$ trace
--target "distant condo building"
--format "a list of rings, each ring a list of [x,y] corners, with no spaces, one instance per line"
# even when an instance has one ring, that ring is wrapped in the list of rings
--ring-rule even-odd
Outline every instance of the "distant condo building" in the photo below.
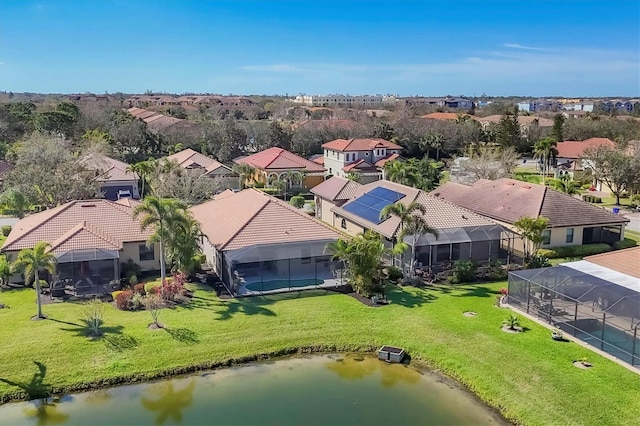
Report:
[[[379,106],[385,104],[391,104],[395,103],[397,99],[396,96],[390,95],[363,95],[355,96],[338,94],[332,95],[306,95],[300,94],[293,99],[293,103],[299,104],[307,106],[322,107],[353,106],[361,106],[370,107]]]

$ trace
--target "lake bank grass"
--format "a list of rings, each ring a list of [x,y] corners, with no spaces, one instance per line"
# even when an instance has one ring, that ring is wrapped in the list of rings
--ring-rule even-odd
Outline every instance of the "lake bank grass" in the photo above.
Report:
[[[67,302],[45,305],[44,312],[50,318],[42,321],[29,320],[35,312],[34,291],[29,289],[2,291],[0,298],[9,308],[0,310],[0,377],[21,384],[25,389],[51,391],[79,390],[185,373],[301,351],[371,351],[385,343],[404,347],[413,358],[456,379],[473,391],[479,398],[514,422],[535,425],[562,424],[631,424],[640,418],[640,408],[635,398],[640,392],[640,380],[638,375],[576,344],[551,341],[549,330],[531,321],[521,320],[527,331],[516,335],[501,332],[501,322],[512,312],[495,306],[495,300],[505,282],[424,289],[392,287],[388,294],[391,305],[371,309],[349,296],[322,291],[301,292],[277,296],[221,300],[206,286],[195,285],[194,297],[188,305],[160,311],[160,320],[167,328],[153,331],[146,328],[152,319],[148,312],[121,312],[108,305],[104,317],[104,337],[90,340],[81,320],[81,304]],[[19,387],[0,382],[0,397],[3,401],[26,396]],[[586,356],[595,366],[590,371],[572,367],[572,361]],[[40,362],[46,369],[41,380],[33,374],[39,370],[34,362]],[[467,311],[477,312],[475,318],[461,315]]]

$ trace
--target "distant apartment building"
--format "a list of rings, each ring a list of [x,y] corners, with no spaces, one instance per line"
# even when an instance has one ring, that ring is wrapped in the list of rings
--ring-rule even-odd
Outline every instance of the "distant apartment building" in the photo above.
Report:
[[[399,100],[407,106],[424,107],[428,107],[430,106],[439,108],[460,109],[468,110],[474,108],[475,106],[474,102],[468,99],[460,97],[406,97]]]
[[[293,99],[293,103],[309,106],[320,107],[331,107],[348,106],[346,107],[359,106],[370,107],[379,106],[385,104],[392,104],[396,102],[396,97],[392,95],[365,95],[355,96],[338,94],[332,95],[306,95],[300,94]]]
[[[559,111],[563,110],[563,104],[560,100],[552,99],[536,99],[534,100],[522,101],[517,104],[519,111],[530,112],[555,111]]]
[[[619,99],[614,99],[600,102],[601,109],[607,112],[618,111],[618,112],[631,113],[636,109],[640,108],[640,100],[638,99],[623,100]]]

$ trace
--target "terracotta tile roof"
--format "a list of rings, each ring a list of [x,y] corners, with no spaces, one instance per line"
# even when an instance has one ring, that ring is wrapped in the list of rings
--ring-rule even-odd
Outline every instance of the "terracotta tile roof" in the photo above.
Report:
[[[401,155],[393,153],[395,154],[393,154],[385,158],[383,158],[377,161],[375,164],[376,167],[380,168],[384,167],[384,166],[387,162],[395,160],[401,157],[399,156]]]
[[[322,198],[333,201],[340,200],[348,200],[354,197],[356,193],[362,185],[357,182],[344,178],[336,176],[333,176],[310,190],[314,194]]]
[[[557,143],[558,158],[562,158],[577,159],[583,157],[584,151],[590,148],[605,147],[615,149],[616,146],[614,142],[607,138],[591,138],[581,141],[565,141]]]
[[[316,154],[310,157],[309,156],[309,160],[321,165],[324,165],[324,158],[323,154]]]
[[[302,169],[306,172],[325,172],[324,167],[312,161],[306,159],[281,148],[273,147],[268,149],[246,157],[234,161],[241,164],[244,163],[263,170],[281,170],[294,169],[298,170]]]
[[[365,138],[361,139],[338,139],[326,143],[322,145],[323,148],[341,152],[346,151],[369,151],[377,148],[396,149],[400,150],[402,147],[396,144],[381,138]]]
[[[273,244],[304,241],[337,239],[341,237],[340,233],[305,213],[276,198],[254,189],[247,189],[235,194],[194,206],[190,210],[194,217],[201,225],[202,232],[218,250],[233,250],[258,244]]]
[[[139,221],[133,218],[133,208],[123,202],[114,202],[102,199],[72,201],[61,206],[28,216],[19,221],[13,228],[2,247],[2,251],[13,251],[25,248],[32,248],[38,241],[46,241],[51,243],[72,245],[77,248],[88,249],[99,248],[90,245],[97,243],[121,247],[124,242],[147,241],[153,230],[141,231]]]
[[[231,169],[223,164],[194,150],[189,148],[168,156],[167,159],[175,162],[182,167],[187,169],[190,168],[196,168],[200,167],[204,169],[208,172],[214,171],[222,168],[231,173]]]
[[[353,170],[364,170],[369,171],[374,170],[372,171],[377,171],[377,168],[372,164],[363,159],[360,159],[343,167],[342,170],[345,172],[349,172]]]
[[[122,242],[113,240],[105,233],[85,221],[83,221],[51,243],[51,251],[57,254],[61,254],[74,250],[98,249],[115,250],[119,250],[123,248]]]
[[[99,154],[94,154],[86,159],[84,164],[87,168],[101,172],[96,179],[100,181],[138,181],[139,179],[138,175],[134,172],[126,172],[130,165],[124,162]]]
[[[536,218],[542,216],[549,218],[552,227],[559,227],[606,224],[619,224],[629,222],[625,217],[615,215],[604,209],[592,205],[581,200],[556,191],[541,185],[504,178],[493,181],[482,180],[468,186],[452,182],[448,182],[433,190],[430,194],[490,218],[511,224],[525,216]]]
[[[459,113],[445,112],[435,112],[429,114],[423,115],[419,118],[427,119],[446,120],[457,120],[459,115],[461,115]],[[476,117],[472,116],[470,117],[474,118]]]
[[[375,224],[345,210],[345,206],[362,195],[378,187],[383,187],[406,195],[399,201],[407,206],[415,201],[421,204],[426,208],[426,212],[423,216],[428,225],[436,229],[446,229],[473,226],[496,225],[493,221],[478,214],[428,194],[421,190],[384,180],[380,180],[360,187],[352,200],[340,207],[335,207],[331,210],[344,217],[367,228],[375,231],[387,237],[392,237],[399,231],[400,221],[396,216],[392,216],[379,224]]]
[[[622,273],[632,276],[636,278],[640,278],[640,246],[636,246],[636,247],[599,254],[585,257],[584,260],[613,270]]]

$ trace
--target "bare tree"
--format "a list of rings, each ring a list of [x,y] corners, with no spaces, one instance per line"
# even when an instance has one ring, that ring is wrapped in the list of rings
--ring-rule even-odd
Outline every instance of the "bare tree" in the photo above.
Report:
[[[465,157],[458,159],[459,169],[456,173],[451,173],[451,179],[460,183],[470,184],[480,179],[484,179],[493,180],[505,177],[510,177],[515,168],[518,156],[512,147],[503,148],[487,146],[480,146],[471,157]]]

